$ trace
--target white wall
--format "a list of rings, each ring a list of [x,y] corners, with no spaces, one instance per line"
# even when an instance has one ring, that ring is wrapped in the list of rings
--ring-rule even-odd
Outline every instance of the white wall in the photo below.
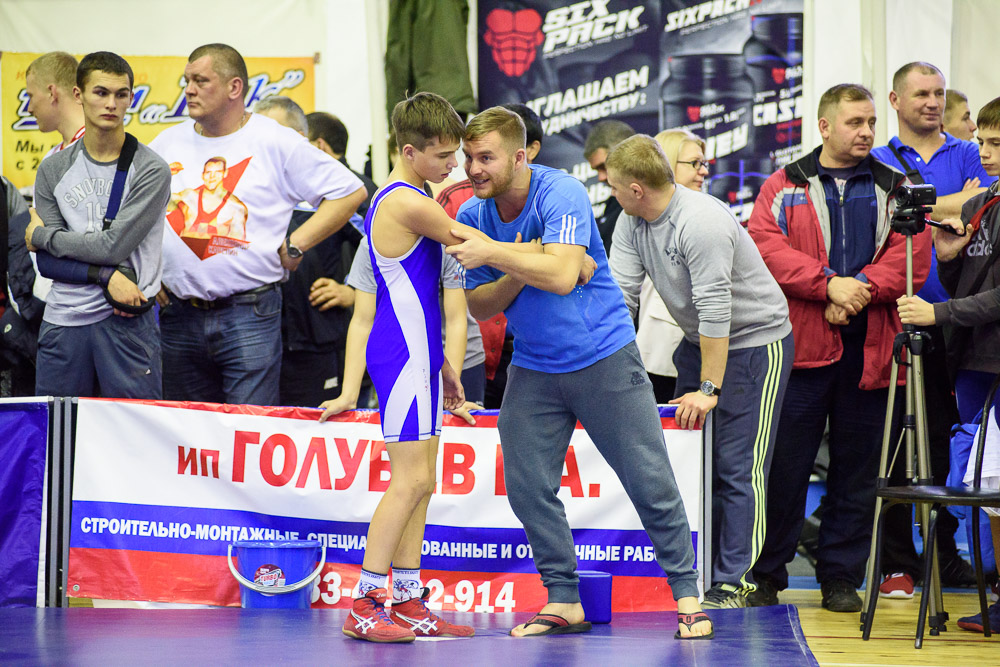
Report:
[[[875,97],[878,119],[876,130],[876,145],[884,144],[898,132],[896,116],[888,101],[892,75],[902,65],[915,60],[931,62],[942,70],[950,86],[962,88],[957,82],[967,78],[973,64],[986,68],[990,60],[983,57],[984,47],[991,44],[992,35],[970,40],[969,26],[981,24],[980,33],[1000,21],[1000,3],[995,0],[806,0],[806,58],[809,66],[806,72],[806,115],[803,126],[804,147],[812,147],[820,144],[815,117],[816,103],[825,90],[838,83],[857,82],[870,87]],[[970,97],[974,116],[978,107]]]
[[[968,94],[973,120],[983,105],[1000,95],[1000,78],[995,51],[998,27],[1000,23],[1000,3],[995,0],[955,0],[952,31],[955,36],[951,46],[951,74],[948,85]]]

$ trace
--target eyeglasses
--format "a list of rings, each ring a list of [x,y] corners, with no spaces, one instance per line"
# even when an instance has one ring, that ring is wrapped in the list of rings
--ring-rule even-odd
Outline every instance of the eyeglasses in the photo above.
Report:
[[[695,171],[699,171],[703,167],[709,170],[710,166],[708,160],[696,159],[695,160],[685,161],[678,161],[678,164],[687,164],[691,166]]]

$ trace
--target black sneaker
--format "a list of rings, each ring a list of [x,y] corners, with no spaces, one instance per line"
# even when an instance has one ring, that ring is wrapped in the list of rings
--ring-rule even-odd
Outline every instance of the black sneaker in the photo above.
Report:
[[[975,587],[977,584],[974,568],[967,562],[958,555],[954,554],[946,559],[942,559],[940,567],[940,574],[941,584],[946,587]]]
[[[727,584],[715,584],[705,593],[702,605],[703,609],[744,608],[748,606],[747,600],[742,591],[731,585]]]
[[[757,589],[747,594],[747,602],[750,607],[774,606],[779,604],[778,595],[778,589],[774,580],[769,577],[762,575],[754,575],[757,585]]]
[[[862,608],[862,601],[856,590],[855,586],[846,580],[832,580],[821,583],[822,601],[822,607],[831,611],[844,613],[855,612],[860,612]]]

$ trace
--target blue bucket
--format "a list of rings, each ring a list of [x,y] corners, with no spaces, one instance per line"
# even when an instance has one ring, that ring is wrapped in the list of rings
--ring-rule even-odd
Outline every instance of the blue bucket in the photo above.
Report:
[[[227,563],[232,574],[241,585],[241,607],[248,608],[309,609],[311,601],[312,584],[322,571],[325,563],[326,548],[319,540],[288,540],[284,541],[238,541],[228,546]],[[233,565],[232,557],[234,546],[237,554],[238,568]],[[318,559],[319,565],[313,569]]]
[[[577,572],[579,579],[579,592],[586,619],[592,623],[602,624],[611,622],[612,616],[611,606],[612,600],[612,575],[606,572],[581,570]]]

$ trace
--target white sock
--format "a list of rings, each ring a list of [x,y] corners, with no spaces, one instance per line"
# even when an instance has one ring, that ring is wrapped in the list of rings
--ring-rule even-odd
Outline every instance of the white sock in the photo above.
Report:
[[[388,574],[380,574],[368,571],[362,568],[361,570],[360,579],[358,586],[358,598],[365,597],[367,593],[373,590],[387,587],[388,578]]]
[[[403,569],[393,567],[392,571],[393,585],[393,603],[402,602],[420,597],[422,590],[420,579],[420,569]]]

